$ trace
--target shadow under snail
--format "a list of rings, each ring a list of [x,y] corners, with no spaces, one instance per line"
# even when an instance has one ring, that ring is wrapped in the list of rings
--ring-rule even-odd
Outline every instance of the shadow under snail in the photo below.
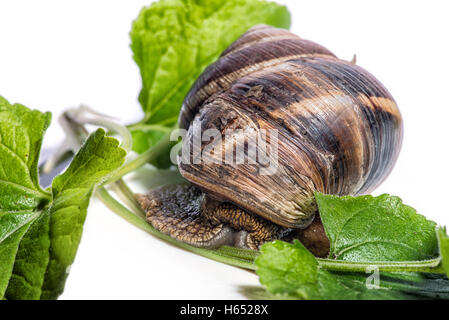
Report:
[[[314,248],[317,255],[324,255],[323,250],[325,236],[317,214],[314,192],[339,195],[355,195],[369,193],[387,177],[395,163],[401,146],[403,129],[401,115],[395,101],[385,87],[372,75],[354,63],[339,59],[327,49],[284,30],[259,24],[248,31],[226,49],[217,61],[205,69],[186,96],[179,117],[179,127],[189,130],[184,142],[193,154],[193,123],[197,121],[202,131],[216,127],[224,140],[227,130],[246,129],[263,130],[276,130],[278,149],[276,172],[269,174],[260,174],[261,163],[246,163],[235,165],[224,163],[183,163],[178,156],[179,171],[189,184],[165,186],[152,191],[146,195],[138,195],[138,201],[147,214],[147,220],[157,229],[177,239],[199,247],[217,247],[224,244],[255,249],[265,241],[297,237]],[[236,136],[235,143],[248,148],[248,139]],[[210,142],[201,141],[201,150]]]

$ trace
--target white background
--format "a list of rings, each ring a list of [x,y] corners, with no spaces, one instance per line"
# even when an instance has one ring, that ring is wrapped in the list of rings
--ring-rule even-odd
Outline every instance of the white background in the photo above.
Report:
[[[401,155],[390,177],[373,194],[388,193],[397,195],[424,215],[444,225],[449,225],[448,192],[449,171],[448,166],[449,71],[448,18],[449,8],[446,1],[278,1],[288,5],[292,15],[292,31],[303,37],[324,45],[342,59],[350,60],[355,52],[358,64],[373,73],[390,91],[399,105],[404,118],[405,132]],[[45,138],[45,147],[52,147],[63,138],[56,118],[65,108],[84,103],[100,111],[117,117],[127,124],[143,117],[136,98],[141,86],[138,70],[131,57],[128,33],[132,22],[142,6],[150,4],[148,0],[106,1],[45,1],[1,0],[0,5],[0,94],[11,102],[19,102],[29,107],[53,112],[54,120]],[[242,298],[241,285],[258,285],[257,277],[248,272],[214,262],[165,244],[123,221],[94,200],[91,204],[81,244],[62,299],[235,299]]]

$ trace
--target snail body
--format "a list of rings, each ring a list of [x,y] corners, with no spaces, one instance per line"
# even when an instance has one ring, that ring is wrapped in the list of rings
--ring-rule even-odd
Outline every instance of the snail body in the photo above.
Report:
[[[281,29],[261,25],[252,28],[224,51],[220,58],[203,72],[186,96],[179,118],[179,127],[189,130],[185,142],[193,151],[194,122],[200,123],[201,132],[215,127],[224,137],[228,130],[264,130],[277,133],[277,166],[273,174],[261,174],[262,163],[257,162],[234,165],[218,161],[214,163],[178,163],[181,174],[194,186],[161,188],[140,199],[149,221],[158,228],[174,237],[198,246],[214,246],[232,241],[243,246],[255,248],[264,241],[285,236],[289,230],[308,227],[317,211],[313,192],[341,195],[356,195],[370,192],[386,178],[392,169],[398,156],[402,140],[402,118],[396,103],[388,91],[374,76],[355,64],[337,58],[326,48]],[[248,140],[237,133],[233,143],[248,145]],[[209,145],[206,141],[201,143],[201,150]],[[224,154],[216,154],[217,159],[223,158]],[[188,198],[185,193],[196,193]]]

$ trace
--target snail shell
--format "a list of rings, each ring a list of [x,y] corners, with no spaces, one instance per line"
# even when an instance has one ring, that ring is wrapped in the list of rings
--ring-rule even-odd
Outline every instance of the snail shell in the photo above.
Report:
[[[208,164],[179,163],[180,172],[190,182],[217,200],[229,202],[279,225],[290,228],[301,228],[306,226],[315,212],[314,192],[341,195],[355,195],[369,192],[375,188],[388,176],[394,165],[400,149],[403,131],[401,114],[393,98],[387,90],[374,76],[355,64],[339,59],[326,48],[281,29],[260,25],[251,29],[230,46],[217,61],[207,68],[192,87],[183,104],[179,120],[180,127],[188,130],[188,139],[183,143],[192,144],[193,128],[192,123],[195,119],[200,122],[202,131],[216,127],[223,135],[227,129],[275,129],[278,133],[278,163],[276,173],[269,175],[260,175],[260,164]],[[245,139],[236,138],[237,143],[248,143]],[[203,141],[201,148],[205,148],[208,143]]]

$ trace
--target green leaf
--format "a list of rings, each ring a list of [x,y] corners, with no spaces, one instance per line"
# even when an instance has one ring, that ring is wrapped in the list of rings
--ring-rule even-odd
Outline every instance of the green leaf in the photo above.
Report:
[[[440,298],[449,299],[449,281],[445,278],[437,277],[424,279],[420,276],[414,274],[392,277],[388,275],[379,276],[379,282],[376,288],[367,286],[367,283],[373,285],[368,278],[371,274],[348,273],[332,273],[321,269],[318,260],[296,239],[294,243],[289,243],[278,241],[264,244],[260,249],[261,255],[255,259],[256,271],[262,285],[264,285],[270,293],[286,298],[303,299],[312,299],[316,300],[323,299],[367,300],[376,299],[407,299]]]
[[[293,244],[280,241],[265,244],[260,248],[261,254],[255,261],[257,267],[256,271],[259,276],[261,284],[265,286],[270,293],[283,296],[300,299],[400,299],[404,299],[408,296],[401,292],[385,287],[381,289],[368,289],[365,284],[366,280],[362,277],[358,276],[341,274],[335,275],[320,268],[317,260],[299,241],[295,240]]]
[[[255,263],[257,267],[257,273],[260,278],[260,282],[268,288],[269,292],[276,294],[288,294],[297,296],[305,299],[318,297],[320,295],[318,285],[318,263],[314,256],[308,251],[297,241],[292,244],[280,241],[273,241],[275,242],[264,244],[260,249],[261,255],[256,258]]]
[[[448,277],[449,277],[449,238],[446,232],[446,229],[441,227],[437,229],[437,234],[439,246],[440,254],[442,261],[442,266]]]
[[[50,195],[41,189],[38,182],[37,161],[40,151],[43,134],[49,125],[51,120],[51,113],[42,113],[36,110],[32,111],[19,104],[12,105],[2,97],[0,95],[0,212],[5,211],[19,211],[32,209],[44,206],[50,200]]]
[[[23,299],[40,299],[41,295],[41,290],[45,275],[49,259],[50,254],[49,213],[47,209],[43,211],[38,211],[39,216],[30,225],[20,242],[15,258],[13,271],[10,277],[5,297],[12,300]]]
[[[148,131],[136,130],[132,131],[133,143],[133,150],[141,154],[157,144],[171,129],[167,128],[164,130],[146,130]],[[166,146],[165,150],[162,155],[149,162],[151,164],[158,168],[163,169],[169,168],[172,164],[170,157],[170,151],[172,147],[177,143],[175,142],[169,142]]]
[[[73,263],[80,240],[90,198],[95,186],[102,182],[108,175],[123,164],[126,152],[118,146],[119,142],[114,138],[106,137],[103,129],[99,129],[91,135],[75,157],[67,170],[61,175],[56,177],[52,184],[53,202],[49,209],[50,215],[50,260],[46,272],[41,299],[53,299],[63,292],[65,280],[68,274],[68,269]]]
[[[142,153],[149,149],[151,146],[155,145],[157,141],[161,139],[163,137],[164,133],[163,131],[159,131],[151,130],[147,131],[137,130],[132,131],[132,132],[134,151],[139,152],[137,153]]]
[[[385,194],[377,197],[369,196],[352,197],[348,196],[341,197],[316,193],[316,198],[323,225],[330,242],[330,258],[351,261],[412,261],[430,259],[437,255],[438,245],[435,233],[435,223],[416,213],[414,209],[402,203],[400,198]]]
[[[321,218],[330,242],[330,258],[354,262],[367,261],[406,261],[423,260],[436,257],[438,244],[435,234],[435,223],[427,220],[412,208],[403,204],[398,197],[383,195],[376,197],[369,196],[351,197],[339,197],[317,193],[316,197]],[[326,271],[320,268],[320,262],[298,242],[291,244],[278,241],[261,247],[261,256],[256,259],[257,272],[261,282],[271,293],[297,299],[417,299],[449,299],[449,282],[446,276],[412,273],[379,273],[378,289],[367,289],[367,274]],[[443,266],[447,273],[449,241],[444,229],[437,230]]]
[[[35,209],[44,207],[50,200],[51,195],[40,187],[38,180],[37,164],[43,135],[51,120],[51,114],[28,109],[20,104],[11,105],[7,100],[0,96],[0,299],[4,295],[12,272],[20,242],[33,220],[38,217]]]
[[[133,24],[131,32],[131,47],[134,54],[134,59],[139,67],[142,79],[142,89],[139,96],[139,100],[145,113],[145,120],[141,123],[165,125],[169,127],[175,123],[184,98],[191,86],[205,68],[217,59],[222,52],[243,33],[253,26],[260,23],[286,28],[290,27],[290,16],[286,7],[262,0],[230,0],[226,1],[218,0],[161,0],[148,7],[143,8],[138,17]],[[146,150],[145,139],[134,133],[134,137],[139,137],[134,143],[134,151]],[[155,130],[148,130],[138,129],[141,133],[146,134]]]
[[[49,126],[50,114],[30,110],[20,105],[11,105],[4,99],[0,97],[0,170],[0,262],[0,299],[48,299],[55,298],[62,292],[69,268],[74,260],[80,240],[89,200],[94,188],[98,184],[123,163],[126,152],[118,146],[118,140],[105,136],[104,130],[100,129],[91,135],[77,154],[67,170],[61,175],[54,179],[50,192],[42,190],[38,182],[37,167],[39,153],[44,131]]]
[[[25,212],[23,213],[0,213],[0,298],[3,297],[8,285],[14,265],[16,256],[20,242],[23,236],[28,229],[31,222],[37,215],[33,212]]]

